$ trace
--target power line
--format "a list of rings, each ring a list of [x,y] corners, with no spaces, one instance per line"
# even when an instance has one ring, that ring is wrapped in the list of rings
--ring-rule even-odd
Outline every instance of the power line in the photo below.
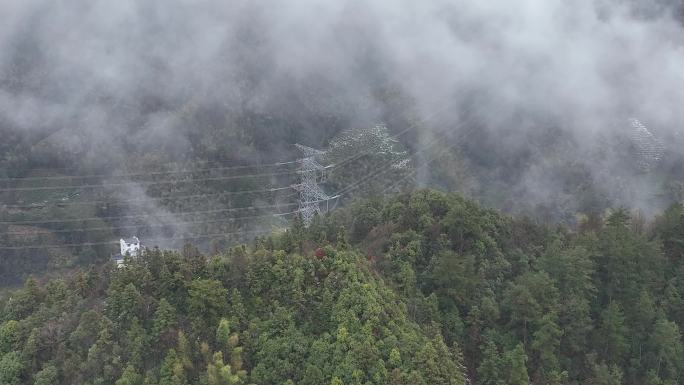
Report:
[[[0,222],[4,224],[25,225],[32,224],[63,223],[81,221],[112,219],[120,219],[141,218],[150,216],[150,214],[143,214],[145,215],[106,217],[78,218],[67,220],[39,221],[30,221]],[[380,170],[370,174],[358,181],[341,190],[338,196],[349,192],[355,189],[366,180],[387,171],[380,168]],[[23,190],[62,189],[76,187],[102,187],[106,185],[81,185],[79,186],[56,186],[29,188],[7,189],[0,191],[15,190]],[[237,176],[210,178],[204,178],[185,181],[161,182],[149,182],[148,185],[184,182],[186,183],[205,180],[219,180],[246,177],[246,176]],[[231,209],[223,209],[221,210],[213,210],[162,214],[166,216],[196,214],[231,211]],[[289,189],[289,187],[260,190],[242,191],[221,193],[221,195],[227,195],[257,192],[270,192]],[[329,168],[337,168],[344,164],[367,154],[359,153],[347,158],[340,162],[329,166]],[[411,126],[392,137],[395,139],[417,126]],[[310,202],[323,201],[327,201],[336,197],[328,197],[326,194],[325,199],[318,198]],[[257,176],[276,175],[278,174],[256,174],[248,176]],[[284,164],[298,163],[296,162],[282,162],[277,165]],[[123,185],[132,183],[125,183],[123,184],[108,184],[111,185]],[[396,162],[392,161],[386,164],[390,165]],[[281,173],[284,174],[293,174],[293,172]],[[199,197],[205,194],[198,194]],[[242,166],[246,168],[251,166]],[[74,202],[75,205],[80,202]],[[242,210],[247,208],[238,208]]]
[[[130,219],[150,217],[152,216],[157,217],[172,217],[178,215],[186,215],[205,214],[212,213],[227,212],[244,209],[258,209],[265,206],[251,206],[253,207],[220,209],[212,210],[194,211],[186,212],[168,213],[155,215],[149,214],[145,214],[121,216],[111,216],[95,217],[77,218],[62,220],[52,220],[42,221],[38,220],[32,221],[6,221],[0,222],[0,224],[9,225],[23,225],[40,224],[61,223],[65,223],[83,221],[88,221],[116,219]],[[273,206],[277,208],[277,205]]]
[[[0,189],[0,192],[21,191],[34,191],[57,190],[74,189],[95,188],[131,186],[149,186],[171,184],[190,183],[208,181],[219,181],[246,178],[252,178],[270,176],[292,175],[301,172],[298,170],[285,172],[252,174],[236,175],[217,177],[196,178],[187,180],[144,181],[134,181],[114,183],[85,184],[53,186],[17,187]],[[368,155],[364,153],[358,153],[328,167],[334,169],[363,156]],[[174,172],[167,173],[163,172],[159,173],[155,172],[149,173],[139,173],[134,175],[174,174]],[[395,135],[395,138],[402,135],[415,127],[412,126]],[[281,162],[277,165],[300,163],[302,160],[287,162]],[[28,178],[10,179],[17,181],[29,180]],[[183,171],[180,173],[191,173],[200,171]],[[61,179],[69,179],[73,177],[53,177]],[[93,176],[77,177],[79,179],[85,179]],[[236,166],[239,167],[259,167],[257,166]],[[35,179],[40,180],[40,176]],[[128,174],[129,176],[134,174]]]
[[[346,194],[354,190],[371,178],[378,176],[378,175],[386,173],[395,162],[396,161],[392,160],[387,162],[376,171],[369,174],[357,181],[349,185],[345,188],[337,192],[336,195],[341,196]],[[418,154],[424,152],[438,143],[440,139],[439,137],[435,137],[427,144],[410,156],[414,157]],[[468,120],[459,122],[458,129],[473,120],[468,118]],[[391,187],[399,183],[407,178],[407,176],[394,183]],[[472,130],[462,133],[459,137],[463,136],[468,132],[473,131]],[[454,147],[457,143],[450,146],[449,148]],[[383,192],[387,190],[386,188]]]
[[[0,249],[6,250],[27,249],[33,249],[95,245],[116,244],[116,242],[87,242],[81,243],[55,245],[4,247],[0,247]],[[368,179],[388,171],[387,167],[395,163],[393,159],[375,172],[370,173],[363,178],[341,190],[338,195],[343,195],[355,189]],[[269,206],[259,206],[239,208],[176,213],[163,215],[183,215],[221,212],[232,211],[242,209],[256,209],[277,207],[279,205],[273,205]],[[273,216],[271,215],[261,215],[257,216],[251,216],[237,217],[218,220],[208,220],[179,222],[178,225],[187,224],[217,223],[237,220]],[[128,226],[107,227],[73,230],[67,230],[47,231],[43,233],[52,233],[86,231],[105,230],[118,230],[128,228],[136,228],[141,226],[133,225]],[[59,223],[85,220],[118,219],[140,217],[146,217],[150,214],[145,215],[112,217],[103,217],[85,218],[70,220],[51,221],[41,222],[39,223]],[[439,138],[434,138],[431,142],[423,147],[411,156],[413,156],[432,147],[438,142]],[[275,216],[284,216],[302,212],[301,208],[289,213],[278,214]],[[208,237],[229,234],[227,233],[202,235],[194,238]],[[327,201],[331,198],[326,195],[323,199],[313,200],[308,203]],[[12,224],[29,224],[29,221],[23,222],[16,222]],[[149,225],[146,227],[161,227],[166,225]],[[402,180],[400,180],[387,188],[391,188]],[[427,164],[433,162],[437,158],[432,158]],[[457,143],[447,147],[452,149]],[[401,179],[403,180],[407,179],[408,175]],[[194,237],[185,237],[182,239],[188,239]],[[290,204],[285,207],[295,205]],[[180,239],[178,238],[168,238],[171,239]],[[409,174],[415,173],[415,170]]]
[[[300,197],[299,212],[305,225],[308,226],[311,222],[316,214],[321,214],[319,202],[328,202],[354,190],[370,178],[387,172],[386,168],[394,166],[399,163],[396,159],[392,159],[385,163],[378,171],[372,172],[364,177],[339,191],[333,196],[327,195],[318,185],[317,179],[318,173],[325,168],[316,161],[316,156],[324,155],[324,152],[308,147],[297,144],[298,149],[303,152],[304,158],[300,160],[300,173],[301,183],[292,187],[300,191]],[[343,164],[369,154],[361,152],[353,155],[329,167],[338,168]],[[405,133],[418,127],[411,125],[397,134],[389,138],[396,140]],[[412,155],[412,157],[432,146],[438,139],[433,139],[431,143],[425,146]],[[449,108],[446,106],[445,108],[432,114],[424,122],[432,119]]]
[[[139,185],[152,185],[182,183],[186,183],[213,180],[224,180],[249,177],[285,175],[291,175],[302,171],[290,171],[292,172],[255,174],[208,178],[202,178],[189,180],[173,181],[139,182],[112,183],[108,184],[77,185],[69,186],[48,186],[36,187],[14,188],[0,189],[0,191],[23,191],[46,190],[99,187],[115,186],[130,185],[134,184]],[[211,195],[228,195],[258,192],[268,192],[288,189],[291,187],[284,187],[282,188],[240,191],[232,192],[223,192]],[[330,169],[339,167],[360,157],[367,154],[356,154],[328,167]],[[108,203],[108,200],[94,200],[92,201],[61,203],[61,205],[80,205],[94,203]],[[167,200],[165,199],[173,200],[182,198],[199,197],[209,196],[209,194],[196,194],[183,197],[153,198],[151,199]],[[6,206],[13,208],[32,208],[37,207],[34,205],[18,205],[14,206]],[[282,162],[275,164],[278,165],[299,163],[302,161],[294,161],[290,162]],[[148,199],[141,199],[120,201],[122,202],[145,201]],[[401,135],[414,127],[411,127],[396,135]],[[237,166],[240,167],[253,167],[251,166]],[[73,221],[80,220],[75,218]],[[0,222],[1,223],[9,223],[7,222]],[[144,175],[142,173],[137,175]]]
[[[21,191],[32,191],[55,190],[85,188],[95,188],[137,185],[147,186],[168,184],[226,180],[269,176],[292,175],[300,171],[287,171],[289,172],[251,174],[226,176],[220,177],[198,178],[188,180],[150,181],[135,181],[116,183],[86,184],[54,186],[18,187],[0,189],[0,192]],[[80,176],[31,177],[23,178],[0,178],[0,181],[13,181],[63,179],[83,179],[99,177],[114,177],[112,178],[135,176],[192,173],[196,173],[222,169],[223,170],[280,166],[299,163],[301,160],[295,161],[281,162],[265,165],[252,165],[225,167],[207,168],[202,170],[198,170],[158,172],[134,173],[114,175],[104,174],[96,174]],[[369,155],[365,153],[358,153],[328,167],[334,169],[363,156]],[[417,127],[415,126],[410,126],[391,137],[395,140],[409,131]]]
[[[167,171],[149,172],[114,174],[95,174],[79,175],[57,176],[28,177],[14,178],[0,178],[0,182],[17,181],[42,180],[88,179],[89,178],[120,178],[136,176],[163,175],[189,174],[220,170],[232,170],[256,168],[277,167],[299,163],[299,159],[294,161],[278,162],[274,163],[259,165],[261,164],[234,166],[213,167],[194,170]],[[360,157],[369,154],[359,153],[345,159],[338,164],[341,165]],[[392,136],[393,139],[397,139],[407,132],[417,127],[410,126],[400,132]],[[69,186],[53,186],[61,188],[76,188]],[[81,185],[84,187],[93,187],[93,185]],[[263,175],[272,175],[270,174],[260,174]],[[6,189],[0,191],[8,191]]]
[[[375,177],[388,171],[390,167],[397,163],[397,161],[393,159],[384,164],[376,170],[370,173],[358,180],[337,192],[336,195],[344,195],[354,190],[371,178]],[[424,147],[412,155],[413,156],[421,152],[436,142],[436,139],[433,139],[428,146]]]
[[[0,178],[0,181],[18,181],[41,180],[52,180],[75,179],[100,178],[123,178],[135,176],[162,175],[169,175],[206,172],[220,170],[224,171],[231,170],[258,168],[277,167],[296,163],[296,161],[291,161],[287,162],[282,162],[260,165],[259,164],[253,165],[214,167],[192,170],[166,171],[132,173],[116,174],[95,174],[79,175],[57,176],[30,177],[12,178]]]
[[[450,105],[445,107],[438,110],[430,114],[424,119],[421,120],[422,124],[431,121],[447,110],[451,109]],[[402,136],[408,132],[419,127],[413,124],[396,134],[391,136],[390,139],[398,140]],[[367,153],[359,153],[342,161],[343,164],[350,160],[353,160],[362,156],[371,155]],[[388,166],[393,165],[397,161],[391,160],[384,164]],[[339,195],[340,193],[339,191],[334,195]]]
[[[409,173],[405,176],[399,180],[393,183],[382,191],[383,195],[385,193],[396,186],[400,183],[401,183],[413,175],[417,172],[416,168]],[[440,149],[440,156],[445,151],[454,147],[458,145],[459,143],[460,142],[455,142],[445,148]],[[429,165],[430,164],[435,161],[439,158],[439,156],[435,156],[424,164],[423,166]],[[470,132],[475,128],[471,128],[472,129],[468,131]],[[465,135],[461,135],[461,137],[463,136]]]
[[[0,246],[0,250],[14,250],[35,249],[56,248],[71,247],[90,246],[111,245],[115,245],[119,243],[118,241],[110,241],[106,242],[89,242],[65,244],[59,244],[36,246]],[[165,237],[150,238],[147,240],[152,242],[180,240],[197,239],[223,236],[247,234],[262,233],[265,231],[263,230],[254,230],[250,231],[227,232],[211,234],[195,235],[183,237],[177,237],[163,238]]]
[[[318,184],[318,173],[328,169],[336,169],[349,162],[370,154],[365,152],[359,152],[327,167],[322,166],[316,159],[317,156],[323,156],[325,152],[298,144],[294,144],[303,153],[304,158],[299,160],[300,166],[299,170],[301,182],[293,187],[300,192],[299,212],[306,227],[309,225],[316,214],[321,214],[320,202],[327,202],[340,198],[339,194],[332,196],[327,195]],[[417,126],[410,126],[389,138],[393,140],[398,140],[398,138]],[[325,211],[329,211],[329,204]]]
[[[297,173],[297,171],[287,171],[289,172],[253,174],[243,175],[237,175],[220,177],[198,178],[186,180],[162,181],[141,181],[137,182],[133,181],[129,182],[113,183],[91,184],[76,185],[54,186],[26,187],[5,188],[0,190],[0,192],[21,191],[33,191],[56,190],[72,189],[95,188],[111,187],[132,186],[148,186],[172,184],[193,183],[207,181],[219,181],[243,178],[251,178],[268,176],[292,175]]]
[[[184,195],[167,197],[149,197],[134,199],[119,199],[115,198],[85,201],[67,202],[44,202],[25,205],[4,205],[5,208],[20,209],[45,208],[48,205],[55,204],[61,207],[67,206],[86,205],[101,204],[110,203],[116,205],[127,203],[136,202],[163,201],[178,201],[183,199],[196,198],[201,198],[215,196],[220,196],[229,195],[231,192],[225,192]],[[296,191],[283,197],[289,197],[297,195]],[[4,207],[1,204],[0,207]]]
[[[153,224],[151,225],[137,225],[115,226],[96,227],[56,230],[46,230],[32,231],[28,232],[31,235],[42,234],[70,233],[115,230],[127,229],[144,227],[145,228],[167,227],[170,224]],[[175,222],[171,225],[184,225],[197,224],[214,223],[229,222],[246,219],[250,219],[263,218],[275,216],[286,216],[298,212],[293,210],[293,212],[274,214],[242,216],[211,220],[183,221],[179,222]],[[280,205],[258,206],[259,209],[282,207],[291,207],[297,205],[297,202],[284,205]],[[14,231],[12,232],[6,232],[5,235],[23,235],[28,233],[26,232],[18,231]],[[245,207],[240,209],[248,209],[257,208],[258,207]]]

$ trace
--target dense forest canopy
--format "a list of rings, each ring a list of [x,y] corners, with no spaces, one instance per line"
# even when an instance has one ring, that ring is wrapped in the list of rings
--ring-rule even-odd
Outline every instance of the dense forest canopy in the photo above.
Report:
[[[306,230],[297,219],[285,233],[256,238],[251,246],[238,246],[221,255],[202,255],[190,244],[180,252],[152,249],[118,269],[112,264],[79,270],[67,277],[46,281],[28,280],[24,287],[3,300],[0,315],[0,379],[7,384],[377,384],[587,384],[679,384],[684,378],[684,343],[681,332],[684,321],[684,270],[681,237],[684,232],[684,207],[675,204],[653,223],[644,223],[617,209],[605,220],[586,220],[578,233],[508,217],[456,195],[427,190],[383,200],[365,200],[316,221]]]

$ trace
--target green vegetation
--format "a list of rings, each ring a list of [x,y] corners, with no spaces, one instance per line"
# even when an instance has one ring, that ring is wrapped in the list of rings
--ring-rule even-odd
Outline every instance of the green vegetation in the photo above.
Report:
[[[253,247],[240,246],[223,255],[202,257],[189,247],[182,253],[153,250],[119,270],[110,265],[78,271],[68,278],[40,283],[32,279],[3,302],[0,314],[0,371],[3,383],[78,384],[465,384],[467,376],[473,384],[497,385],[558,384],[680,384],[684,379],[684,344],[681,333],[684,320],[684,206],[674,205],[652,223],[640,223],[623,210],[616,210],[604,220],[589,219],[574,233],[562,227],[543,227],[529,220],[509,218],[457,195],[422,191],[384,200],[365,200],[316,221],[306,230],[296,219],[286,233],[256,239]]]

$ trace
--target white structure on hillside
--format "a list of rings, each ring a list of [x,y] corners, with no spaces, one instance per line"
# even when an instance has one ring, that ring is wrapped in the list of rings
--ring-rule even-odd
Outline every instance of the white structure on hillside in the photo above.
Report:
[[[120,252],[122,256],[129,255],[132,257],[137,257],[140,249],[140,243],[139,239],[135,236],[125,239],[120,239]]]
[[[141,245],[139,240],[136,236],[132,236],[134,237],[123,239],[125,238],[120,239],[120,254],[112,255],[112,259],[116,264],[118,268],[124,266],[124,257],[127,255],[131,257],[135,257],[139,256]]]

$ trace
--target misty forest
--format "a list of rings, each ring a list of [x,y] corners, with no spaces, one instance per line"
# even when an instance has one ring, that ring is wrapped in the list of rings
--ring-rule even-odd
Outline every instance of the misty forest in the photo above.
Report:
[[[436,0],[260,1],[238,0],[2,0],[0,10],[0,385],[684,385],[684,4],[677,0]]]

